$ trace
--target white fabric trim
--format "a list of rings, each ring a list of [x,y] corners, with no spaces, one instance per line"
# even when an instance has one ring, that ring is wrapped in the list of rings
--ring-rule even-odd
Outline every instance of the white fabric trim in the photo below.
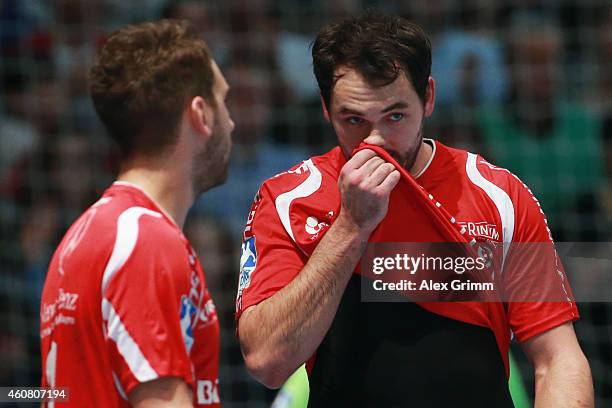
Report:
[[[505,191],[482,176],[478,170],[476,165],[477,155],[468,152],[466,167],[467,174],[471,182],[482,189],[494,203],[499,213],[502,224],[503,250],[502,271],[509,246],[513,239],[515,219],[514,207],[511,199]]]
[[[146,358],[121,321],[118,315],[112,305],[108,300],[103,298],[102,303],[102,308],[103,312],[107,317],[107,324],[108,336],[116,343],[119,354],[123,357],[130,370],[136,379],[140,382],[145,382],[158,378],[157,374],[151,366]]]
[[[141,187],[136,184],[130,182],[118,180],[113,182],[113,185],[125,186],[133,188],[137,190],[147,197],[150,201],[154,203],[157,208],[178,228],[181,229],[171,215],[148,193]]]
[[[161,214],[143,207],[131,207],[123,212],[117,219],[117,231],[113,250],[104,272],[102,280],[102,297],[110,281],[115,274],[127,261],[131,255],[137,242],[139,231],[139,217],[145,214],[155,217],[160,218]]]
[[[310,173],[306,180],[292,190],[284,193],[278,196],[275,201],[275,205],[282,224],[287,232],[295,243],[295,238],[291,228],[290,215],[290,205],[295,199],[307,197],[314,193],[320,188],[322,180],[322,176],[320,172],[313,163],[310,158],[303,163],[308,169]]]
[[[101,292],[102,300],[101,307],[102,317],[106,324],[105,335],[113,340],[117,345],[118,351],[123,357],[135,378],[140,382],[148,381],[158,377],[143,354],[126,329],[112,305],[104,296],[109,283],[116,273],[123,267],[130,257],[137,243],[139,232],[139,218],[145,214],[155,217],[160,218],[161,214],[143,207],[131,207],[121,213],[117,220],[117,231],[113,250],[102,277]]]
[[[425,172],[430,166],[435,156],[436,152],[436,144],[435,140],[427,138],[424,138],[424,141],[430,141],[433,149],[432,153],[428,161],[424,167],[414,178],[417,179],[425,173]]]
[[[113,378],[114,384],[119,394],[123,399],[127,401],[129,399],[128,398],[117,376],[115,372],[112,372],[112,376]]]

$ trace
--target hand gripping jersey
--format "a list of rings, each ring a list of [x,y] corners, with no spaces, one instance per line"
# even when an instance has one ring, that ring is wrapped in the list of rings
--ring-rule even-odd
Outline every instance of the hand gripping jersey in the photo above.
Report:
[[[200,263],[193,249],[180,230],[144,192],[127,183],[117,182],[104,193],[99,201],[86,211],[70,228],[52,258],[42,295],[41,310],[41,343],[43,367],[42,387],[65,387],[69,389],[68,405],[77,407],[92,406],[116,407],[129,406],[127,396],[138,384],[167,376],[180,377],[193,389],[194,405],[218,407],[218,365],[219,329],[215,307],[208,291]]]
[[[465,302],[361,303],[358,279],[351,279],[329,332],[309,364],[311,387],[310,406],[323,406],[330,403],[346,406],[396,406],[401,401],[423,402],[424,406],[448,406],[449,401],[460,401],[469,406],[512,406],[504,379],[508,374],[508,351],[511,329],[519,340],[523,341],[565,322],[577,319],[578,313],[564,274],[535,267],[520,276],[503,276],[507,290],[519,292],[541,280],[544,273],[553,276],[548,285],[536,285],[540,290],[562,291],[568,294],[566,302]],[[540,206],[525,185],[507,170],[493,166],[477,155],[448,147],[428,139],[434,151],[431,161],[416,181],[402,168],[402,180],[391,194],[388,214],[371,236],[369,242],[495,242],[499,243],[540,242],[553,244]],[[243,310],[275,294],[297,275],[318,243],[338,214],[341,202],[336,180],[346,160],[338,147],[323,155],[313,158],[264,182],[255,200],[245,228],[237,302],[237,320]],[[383,149],[369,146],[388,161],[393,162]],[[436,402],[435,397],[446,397]]]

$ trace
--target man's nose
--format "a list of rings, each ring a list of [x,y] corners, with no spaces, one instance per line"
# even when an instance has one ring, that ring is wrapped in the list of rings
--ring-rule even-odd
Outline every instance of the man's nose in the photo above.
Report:
[[[386,141],[380,132],[376,130],[372,130],[368,136],[363,140],[365,143],[385,148]]]

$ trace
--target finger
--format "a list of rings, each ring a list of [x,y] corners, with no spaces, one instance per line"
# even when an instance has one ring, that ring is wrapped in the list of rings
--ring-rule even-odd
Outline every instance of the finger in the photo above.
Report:
[[[344,165],[350,168],[355,169],[360,168],[364,164],[370,159],[377,155],[374,151],[370,149],[361,150],[351,157],[351,159]]]
[[[390,173],[389,173],[382,183],[376,188],[386,194],[390,193],[395,187],[401,179],[401,175],[398,170],[394,170]]]
[[[368,184],[375,187],[379,185],[386,179],[389,174],[395,170],[395,167],[392,163],[384,162],[377,167],[370,175],[367,180]]]
[[[381,165],[385,163],[385,161],[381,158],[378,156],[376,156],[371,158],[358,169],[358,170],[360,174],[364,179],[368,177]]]

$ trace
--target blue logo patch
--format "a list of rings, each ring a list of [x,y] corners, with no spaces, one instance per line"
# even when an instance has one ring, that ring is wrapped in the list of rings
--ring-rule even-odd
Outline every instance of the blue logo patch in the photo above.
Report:
[[[250,282],[251,273],[255,270],[257,261],[256,238],[253,236],[243,241],[241,253],[240,266],[239,286],[238,290],[240,292],[249,286]]]
[[[194,342],[193,331],[193,324],[195,320],[197,312],[197,308],[193,302],[184,294],[181,299],[180,320],[181,331],[186,349],[188,354],[189,354]]]

